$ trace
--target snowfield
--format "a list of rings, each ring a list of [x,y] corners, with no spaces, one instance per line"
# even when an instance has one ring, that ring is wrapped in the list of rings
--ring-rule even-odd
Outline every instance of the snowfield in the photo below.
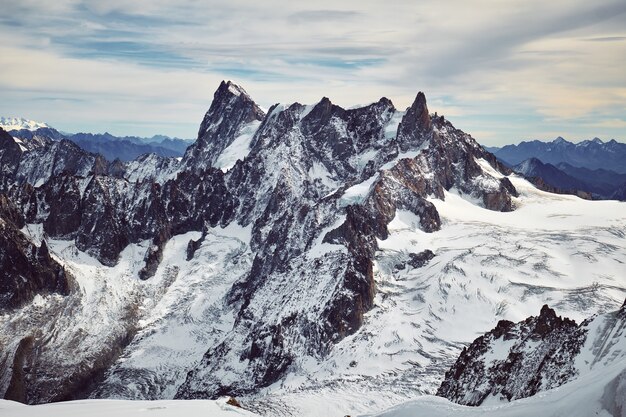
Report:
[[[69,417],[80,416],[107,417],[111,416],[120,417],[134,417],[143,415],[153,417],[176,417],[180,416],[191,417],[215,417],[258,416],[251,412],[226,404],[226,398],[215,401],[206,400],[178,401],[171,400],[155,401],[99,400],[92,400],[74,401],[33,406],[28,406],[12,401],[0,400],[0,414],[4,417]]]

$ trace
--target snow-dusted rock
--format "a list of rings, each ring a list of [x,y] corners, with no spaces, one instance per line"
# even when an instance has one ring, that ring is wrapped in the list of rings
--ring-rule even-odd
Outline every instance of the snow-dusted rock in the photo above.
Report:
[[[463,350],[457,361],[446,374],[445,379],[437,392],[438,395],[463,405],[479,405],[486,401],[513,400],[532,396],[540,392],[560,386],[593,369],[621,363],[626,359],[626,301],[620,310],[604,314],[585,321],[579,326],[573,321],[556,315],[555,311],[544,304],[539,315],[515,324],[509,321],[500,321],[496,328],[475,340],[468,348]]]

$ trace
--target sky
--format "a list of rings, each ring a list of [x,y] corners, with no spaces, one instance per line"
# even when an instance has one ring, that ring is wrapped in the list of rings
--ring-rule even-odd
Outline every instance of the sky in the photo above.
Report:
[[[118,135],[150,136],[157,134],[193,138],[221,80],[231,80],[245,88],[258,104],[268,109],[275,102],[313,104],[325,96],[343,107],[372,103],[385,95],[401,110],[410,105],[419,90],[425,92],[431,112],[438,112],[485,145],[494,146],[531,139],[550,140],[559,136],[575,141],[596,137],[626,141],[626,1],[622,0],[389,0],[243,1],[165,0],[0,0],[0,115],[24,117],[49,124],[63,132],[108,132]]]

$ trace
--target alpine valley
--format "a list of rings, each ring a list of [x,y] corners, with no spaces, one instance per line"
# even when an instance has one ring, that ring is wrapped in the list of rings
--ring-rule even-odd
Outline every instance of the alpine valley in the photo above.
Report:
[[[276,104],[265,112],[239,85],[222,81],[200,126],[198,137],[178,158],[163,152],[113,160],[84,149],[46,125],[11,119],[12,134],[0,129],[0,393],[1,415],[86,414],[96,411],[123,416],[154,409],[165,415],[340,416],[368,413],[387,416],[442,415],[604,415],[623,416],[626,411],[626,202],[593,201],[541,191],[441,116],[429,112],[424,94],[418,93],[412,105],[402,111],[386,97],[364,107],[344,109],[325,98],[314,104]],[[100,399],[159,400],[154,402],[96,401]],[[66,404],[45,404],[68,400],[82,400]]]

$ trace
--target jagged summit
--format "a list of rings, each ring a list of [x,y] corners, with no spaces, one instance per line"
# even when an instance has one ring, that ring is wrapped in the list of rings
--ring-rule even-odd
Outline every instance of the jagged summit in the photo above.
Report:
[[[232,144],[235,140],[245,130],[258,125],[265,117],[265,113],[242,88],[230,81],[222,81],[214,94],[213,100],[209,109],[205,115],[199,129],[197,141],[188,148],[183,158],[183,165],[200,169],[215,165],[221,153]]]
[[[227,81],[222,81],[219,88],[227,88],[229,91],[231,93],[238,96],[243,94],[249,97],[248,93],[240,86],[236,84],[229,80]]]

